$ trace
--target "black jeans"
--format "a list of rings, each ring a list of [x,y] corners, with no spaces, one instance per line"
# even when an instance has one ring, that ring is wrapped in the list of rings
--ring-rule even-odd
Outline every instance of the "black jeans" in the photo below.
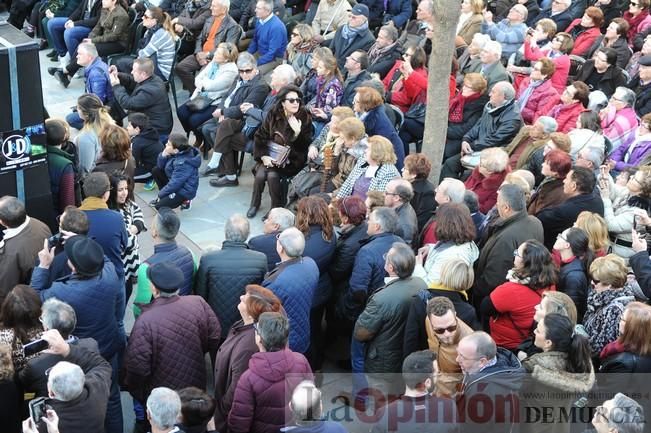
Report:
[[[159,197],[158,202],[153,206],[157,209],[164,207],[168,207],[173,209],[181,205],[181,204],[188,199],[177,193],[174,193],[164,197]],[[169,182],[169,179],[166,174],[163,170],[156,166],[151,171],[153,177],[158,187],[159,191],[163,189]]]

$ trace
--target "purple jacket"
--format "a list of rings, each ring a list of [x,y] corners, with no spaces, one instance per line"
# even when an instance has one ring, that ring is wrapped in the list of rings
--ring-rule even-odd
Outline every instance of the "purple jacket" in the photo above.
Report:
[[[253,354],[249,362],[249,369],[243,373],[238,382],[228,420],[228,429],[230,433],[277,433],[291,417],[288,404],[294,389],[302,380],[313,380],[312,372],[308,362],[304,356],[286,349],[278,352],[261,352]]]
[[[634,140],[633,142],[621,145],[610,154],[610,159],[616,162],[615,167],[616,171],[621,171],[631,167],[639,165],[644,158],[651,153],[651,136],[645,136]],[[633,144],[636,144],[631,153],[627,162],[624,162],[625,155]]]

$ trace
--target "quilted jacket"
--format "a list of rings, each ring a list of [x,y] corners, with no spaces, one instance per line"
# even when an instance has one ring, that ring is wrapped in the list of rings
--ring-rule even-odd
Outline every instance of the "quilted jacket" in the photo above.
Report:
[[[216,431],[225,432],[229,412],[233,403],[234,395],[240,376],[248,370],[249,361],[253,354],[257,353],[259,349],[255,342],[255,331],[252,324],[245,324],[241,319],[231,327],[225,340],[217,352],[214,371],[215,383],[214,389],[217,404],[214,417]]]
[[[284,426],[291,415],[288,404],[295,387],[303,380],[312,380],[313,375],[308,362],[303,355],[287,350],[272,352],[263,352],[254,354],[249,361],[249,369],[240,377],[235,392],[232,406],[228,419],[228,428],[230,433],[276,433]]]
[[[158,157],[157,164],[158,168],[164,171],[170,181],[158,192],[158,197],[163,198],[171,194],[178,194],[184,198],[190,200],[194,199],[196,195],[199,183],[199,178],[198,169],[201,164],[201,157],[197,149],[193,148],[189,149],[171,156],[164,156],[162,152]]]
[[[291,350],[304,354],[310,346],[310,324],[309,319],[312,303],[319,279],[319,269],[314,260],[308,257],[300,257],[283,262],[265,276],[262,286],[271,289],[280,300],[287,314],[290,326],[289,337],[289,346]]]
[[[546,116],[552,108],[560,101],[560,97],[551,80],[547,80],[534,89],[524,106],[520,108],[522,117],[526,124],[532,124],[541,116]],[[518,100],[531,83],[530,77],[526,77],[521,84],[516,97]]]
[[[240,317],[237,306],[240,301],[240,296],[244,294],[244,288],[249,284],[261,284],[267,271],[267,260],[265,254],[250,250],[247,244],[243,242],[224,241],[221,250],[206,254],[201,258],[195,282],[195,293],[205,299],[219,318],[222,326],[222,338],[226,337],[232,324],[241,318]]]
[[[557,131],[567,133],[576,128],[576,120],[581,113],[586,110],[580,102],[574,102],[570,104],[566,104],[560,103],[550,109],[548,115],[554,118],[558,125]]]
[[[205,389],[207,377],[204,358],[205,352],[211,352],[211,356],[215,354],[219,345],[221,330],[219,321],[208,304],[199,296],[174,296],[167,298],[158,297],[149,304],[142,306],[142,313],[135,322],[129,341],[125,358],[125,383],[129,391],[136,400],[144,402],[153,388],[163,386],[176,390],[191,386]]]

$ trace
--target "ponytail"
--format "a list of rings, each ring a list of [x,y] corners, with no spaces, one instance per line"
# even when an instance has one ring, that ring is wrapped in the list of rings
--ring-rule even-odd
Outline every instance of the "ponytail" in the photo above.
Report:
[[[568,354],[568,371],[572,373],[588,373],[592,371],[591,356],[591,351],[588,340],[586,337],[575,332],[573,323],[569,318],[563,315],[554,313],[551,313],[544,316],[543,322],[546,332],[545,339],[552,341],[552,350]]]
[[[576,227],[572,227],[567,231],[566,238],[572,252],[576,257],[580,259],[584,267],[586,275],[589,277],[588,273],[591,265],[595,258],[595,253],[590,247],[590,239],[588,233],[583,229]]]
[[[172,36],[175,41],[177,37],[177,35],[175,31],[174,26],[171,21],[173,21],[171,17],[167,12],[163,12],[163,21],[161,24],[164,29]]]

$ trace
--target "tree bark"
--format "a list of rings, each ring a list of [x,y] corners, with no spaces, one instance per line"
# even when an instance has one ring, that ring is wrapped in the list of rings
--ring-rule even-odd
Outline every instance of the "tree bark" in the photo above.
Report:
[[[456,28],[460,14],[460,2],[445,0],[433,0],[433,26],[432,47],[428,69],[428,81],[427,104],[423,142],[423,151],[430,159],[432,163],[432,169],[430,175],[430,180],[434,185],[438,185],[445,145],[448,121],[449,99],[449,78],[451,71],[451,64],[455,49]]]

